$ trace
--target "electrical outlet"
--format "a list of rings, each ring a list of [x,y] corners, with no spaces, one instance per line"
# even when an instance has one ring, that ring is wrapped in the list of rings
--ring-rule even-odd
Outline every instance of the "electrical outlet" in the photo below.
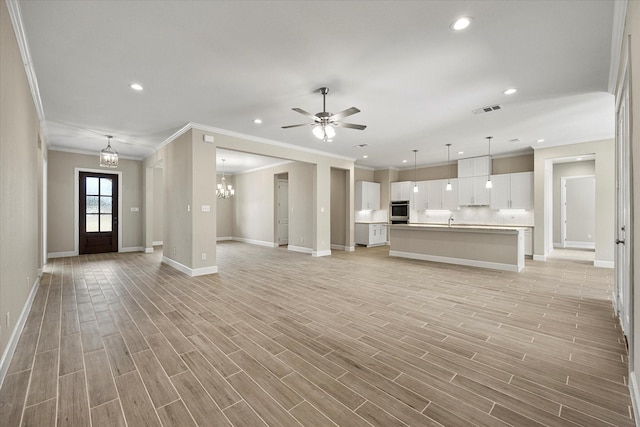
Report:
[[[304,243],[304,237],[301,237],[300,239],[301,243]]]
[[[10,312],[7,312],[6,315],[6,324],[5,326],[8,330],[10,326]]]
[[[30,286],[30,277],[28,276],[27,275],[26,280],[27,288],[31,287]]]
[[[201,258],[203,261],[206,260],[207,256],[206,253],[202,253],[201,256]]]
[[[172,249],[173,255],[176,255],[177,249],[176,251],[176,247],[173,247]]]

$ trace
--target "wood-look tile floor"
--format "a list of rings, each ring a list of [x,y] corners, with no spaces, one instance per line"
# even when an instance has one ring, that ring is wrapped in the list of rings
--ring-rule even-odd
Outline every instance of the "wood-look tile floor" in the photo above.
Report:
[[[359,249],[322,258],[234,242],[218,244],[219,275],[190,278],[160,263],[160,254],[114,254],[55,259],[48,265],[0,394],[0,424],[5,427],[23,425],[46,426],[274,426],[462,426],[466,425],[515,426],[634,425],[627,383],[627,356],[623,336],[612,310],[613,270],[594,268],[588,262],[555,260],[547,262],[528,261],[520,274],[391,258],[387,248]]]

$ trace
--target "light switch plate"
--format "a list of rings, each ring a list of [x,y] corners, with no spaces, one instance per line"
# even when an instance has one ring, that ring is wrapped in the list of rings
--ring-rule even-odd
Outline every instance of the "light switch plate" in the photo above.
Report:
[[[131,212],[139,212],[139,208],[137,207],[131,207]]]
[[[211,209],[210,205],[202,205],[201,209],[203,213],[204,212],[210,212],[211,210]]]

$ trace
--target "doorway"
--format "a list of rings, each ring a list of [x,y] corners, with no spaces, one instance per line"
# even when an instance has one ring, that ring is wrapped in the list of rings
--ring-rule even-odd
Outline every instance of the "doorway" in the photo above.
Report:
[[[595,212],[596,208],[595,189],[595,176],[572,176],[572,177],[561,177],[561,240],[563,248],[572,248],[595,249]]]
[[[277,178],[276,182],[277,186],[276,196],[277,230],[277,242],[278,246],[283,246],[288,245],[289,226],[288,215],[288,179]]]
[[[118,252],[118,214],[119,210],[118,189],[118,175],[84,171],[79,173],[78,200],[78,234],[79,254],[87,254],[113,252]]]

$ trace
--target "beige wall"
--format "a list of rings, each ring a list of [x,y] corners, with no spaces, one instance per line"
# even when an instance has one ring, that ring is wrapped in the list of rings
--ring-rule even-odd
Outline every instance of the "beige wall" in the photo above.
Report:
[[[347,175],[348,171],[332,168],[331,171],[331,245],[346,246],[347,218],[347,207],[348,205],[346,189],[347,185]]]
[[[234,207],[233,236],[239,238],[266,244],[277,244],[277,231],[275,227],[275,221],[276,175],[288,173],[289,237],[289,245],[313,249],[313,176],[314,172],[313,165],[302,162],[292,162],[270,168],[262,169],[258,171],[234,175],[236,194],[234,198]]]
[[[534,231],[534,258],[540,257],[544,258],[547,254],[545,248],[545,226],[552,227],[552,223],[545,225],[545,209],[553,209],[545,201],[545,167],[553,159],[571,157],[582,155],[595,154],[596,200],[595,263],[612,263],[614,259],[614,242],[615,184],[615,175],[614,140],[603,140],[556,147],[537,149],[535,153],[534,192],[535,226]]]
[[[380,205],[381,209],[388,211],[390,204],[390,183],[398,181],[398,177],[399,171],[396,169],[379,169],[381,170],[376,170],[374,174],[375,182],[379,182],[381,184]]]
[[[563,163],[553,165],[553,240],[554,244],[561,244],[561,182],[563,177],[591,175],[595,175],[595,161],[586,161]]]
[[[355,174],[354,181],[361,181],[376,182],[375,179],[375,174],[373,169],[357,167],[356,165],[355,170]]]
[[[192,251],[191,245],[192,239],[192,226],[191,215],[192,201],[191,197],[192,179],[192,171],[191,132],[187,132],[163,148],[163,196],[165,203],[163,230],[163,256],[190,268]]]
[[[2,318],[2,327],[0,331],[0,354],[4,355],[13,332],[42,266],[41,230],[42,206],[42,169],[47,147],[39,148],[39,121],[5,1],[0,4],[0,276],[0,314]]]
[[[233,221],[234,215],[235,197],[228,199],[217,199],[217,207],[216,211],[217,215],[216,219],[217,229],[217,238],[233,237]],[[226,181],[228,185],[232,185],[234,189],[236,189],[235,178],[231,175],[225,174]],[[223,174],[218,174],[216,184],[220,182]]]
[[[396,181],[421,181],[451,178],[457,178],[457,161],[451,161],[450,168],[446,165],[418,167],[415,171],[411,168],[400,170]],[[534,170],[534,154],[527,154],[509,157],[492,158],[492,174],[502,174],[522,172],[529,172]]]
[[[77,249],[75,239],[74,209],[75,203],[75,191],[77,184],[75,180],[75,168],[98,170],[108,173],[117,171],[121,172],[122,204],[121,208],[122,216],[118,219],[122,229],[122,240],[121,245],[123,249],[130,248],[140,249],[143,245],[142,234],[143,215],[142,202],[142,162],[133,160],[120,159],[118,169],[101,169],[98,164],[98,154],[90,155],[71,153],[51,150],[48,157],[48,254],[67,254]],[[138,212],[131,212],[132,207],[140,208]]]
[[[155,242],[163,241],[163,212],[164,208],[162,178],[163,172],[163,168],[153,168],[153,235],[152,240]]]

